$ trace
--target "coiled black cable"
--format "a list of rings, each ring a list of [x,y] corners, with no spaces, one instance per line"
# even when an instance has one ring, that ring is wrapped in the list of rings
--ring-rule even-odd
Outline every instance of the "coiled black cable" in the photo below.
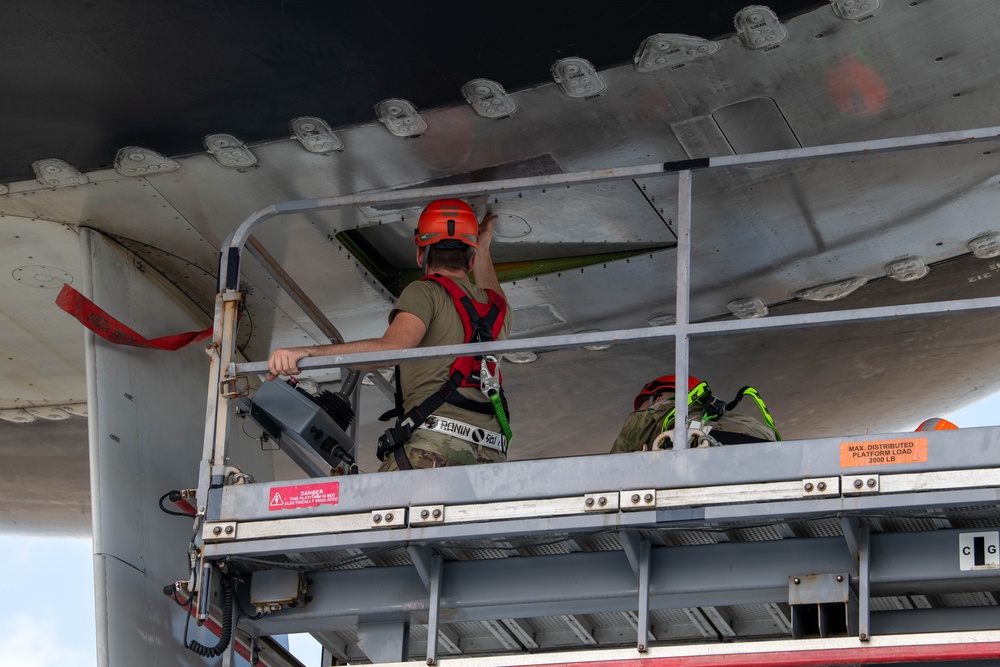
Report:
[[[196,515],[196,511],[187,512],[177,511],[166,508],[163,504],[164,500],[169,498],[170,501],[175,503],[183,498],[181,492],[177,490],[171,490],[161,496],[158,501],[159,509],[167,514],[175,516],[182,516],[191,518]]]
[[[224,579],[222,586],[222,597],[221,604],[223,611],[223,616],[219,641],[214,647],[207,647],[194,640],[186,644],[187,648],[198,655],[209,658],[220,657],[224,652],[232,639],[233,631],[234,591],[229,579]]]

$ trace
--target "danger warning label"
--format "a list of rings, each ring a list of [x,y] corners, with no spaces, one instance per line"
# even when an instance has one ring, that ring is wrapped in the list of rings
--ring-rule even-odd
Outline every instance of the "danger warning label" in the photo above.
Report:
[[[269,497],[269,511],[314,507],[324,504],[336,505],[339,501],[339,482],[324,483],[286,486],[270,488]]]
[[[928,458],[928,451],[927,438],[907,438],[907,439],[841,443],[840,458],[840,464],[842,468],[847,467],[881,465],[898,464],[918,462],[926,462]]]

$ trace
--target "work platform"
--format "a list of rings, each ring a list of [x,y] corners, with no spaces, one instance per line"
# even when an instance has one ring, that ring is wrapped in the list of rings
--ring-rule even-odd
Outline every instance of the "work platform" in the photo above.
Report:
[[[325,646],[325,664],[421,662],[460,665],[602,664],[669,665],[827,665],[1000,660],[1000,428],[898,433],[552,459],[415,471],[324,477],[330,458],[310,456],[306,433],[319,431],[311,414],[261,426],[286,448],[308,479],[260,484],[240,475],[226,451],[234,407],[247,408],[249,377],[267,370],[263,362],[237,363],[234,357],[241,251],[255,225],[285,212],[526,190],[674,173],[678,181],[676,323],[664,326],[301,360],[302,370],[395,363],[399,361],[673,339],[676,384],[686,386],[690,337],[965,312],[991,312],[1000,307],[997,297],[785,316],[690,322],[691,171],[990,140],[1000,136],[1000,127],[965,132],[589,172],[281,203],[255,213],[228,239],[217,297],[206,430],[197,496],[196,538],[189,583],[199,618],[206,618],[219,573],[241,582],[238,594],[245,615],[237,628],[251,637],[310,632]],[[276,266],[274,277],[332,340],[337,331]],[[687,443],[687,405],[678,402],[673,442]],[[337,430],[337,443],[355,439]]]
[[[582,457],[233,486],[220,489],[219,514],[205,523],[205,556],[247,572],[286,569],[301,573],[304,589],[300,602],[242,625],[263,636],[310,631],[341,664],[630,647],[634,659],[651,647],[769,639],[853,637],[861,649],[860,637],[1000,629],[996,592],[1000,586],[1000,427]],[[437,650],[427,644],[429,629],[436,629]],[[897,461],[860,465],[887,455]],[[638,627],[650,627],[649,637],[639,638]]]

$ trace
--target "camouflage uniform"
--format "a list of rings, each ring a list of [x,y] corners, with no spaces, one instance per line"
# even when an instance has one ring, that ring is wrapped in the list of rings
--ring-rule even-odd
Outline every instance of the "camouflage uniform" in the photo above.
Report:
[[[427,329],[419,347],[464,343],[464,329],[453,300],[443,287],[431,281],[419,281],[407,285],[390,314],[390,323],[398,311],[407,312],[421,319]],[[503,453],[446,434],[417,429],[403,447],[413,468],[500,462],[507,460]],[[404,414],[414,407],[419,405],[442,386],[449,377],[453,359],[425,359],[399,363]],[[495,432],[502,430],[494,414],[484,414],[462,409],[446,402],[433,412],[437,416],[458,420],[476,427]],[[485,291],[466,279],[452,278],[455,283],[477,302],[484,303],[488,300]],[[457,391],[467,399],[488,405],[488,400],[478,388],[462,387]],[[514,318],[508,303],[501,332],[497,339],[506,340]],[[398,469],[394,454],[389,454],[378,470],[383,471]]]
[[[667,413],[674,408],[674,400],[666,399],[639,409],[629,415],[613,445],[610,453],[632,452],[652,448],[652,443],[661,432],[662,422]],[[709,421],[712,431],[723,431],[729,433],[747,435],[757,440],[776,441],[775,432],[754,418],[738,414],[726,413],[717,420]],[[690,405],[689,410],[689,419],[699,419],[704,414],[701,405]]]
[[[499,451],[478,445],[450,435],[417,429],[403,446],[403,450],[414,469],[501,462],[506,461],[506,456]],[[381,472],[399,470],[395,457],[390,454],[377,470]]]

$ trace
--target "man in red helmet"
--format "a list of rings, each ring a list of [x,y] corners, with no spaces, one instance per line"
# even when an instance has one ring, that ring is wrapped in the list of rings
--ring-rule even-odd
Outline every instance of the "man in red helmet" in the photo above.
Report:
[[[748,386],[741,389],[736,399],[727,403],[714,397],[708,385],[697,378],[688,376],[688,419],[696,419],[711,428],[709,435],[720,444],[732,444],[781,440],[780,436],[766,407],[754,388]],[[634,399],[633,411],[627,418],[611,449],[611,453],[633,452],[653,448],[673,448],[673,442],[658,436],[674,427],[675,385],[675,375],[666,375],[651,381],[644,386]],[[764,423],[753,417],[731,413],[744,397],[748,397],[757,405]]]
[[[432,201],[422,212],[415,231],[416,261],[424,271],[424,278],[405,287],[389,316],[389,325],[382,337],[346,343],[274,350],[269,360],[269,378],[300,373],[296,363],[304,357],[381,351],[506,339],[513,319],[496,274],[490,250],[496,216],[488,213],[480,223],[470,206],[457,198]],[[495,360],[469,357],[456,359],[426,359],[400,363],[397,372],[397,423],[380,438],[378,454],[383,463],[380,471],[505,461],[509,434]],[[486,367],[487,377],[484,383],[479,373]],[[475,284],[469,281],[470,272],[475,276]],[[486,395],[499,394],[492,402]]]

